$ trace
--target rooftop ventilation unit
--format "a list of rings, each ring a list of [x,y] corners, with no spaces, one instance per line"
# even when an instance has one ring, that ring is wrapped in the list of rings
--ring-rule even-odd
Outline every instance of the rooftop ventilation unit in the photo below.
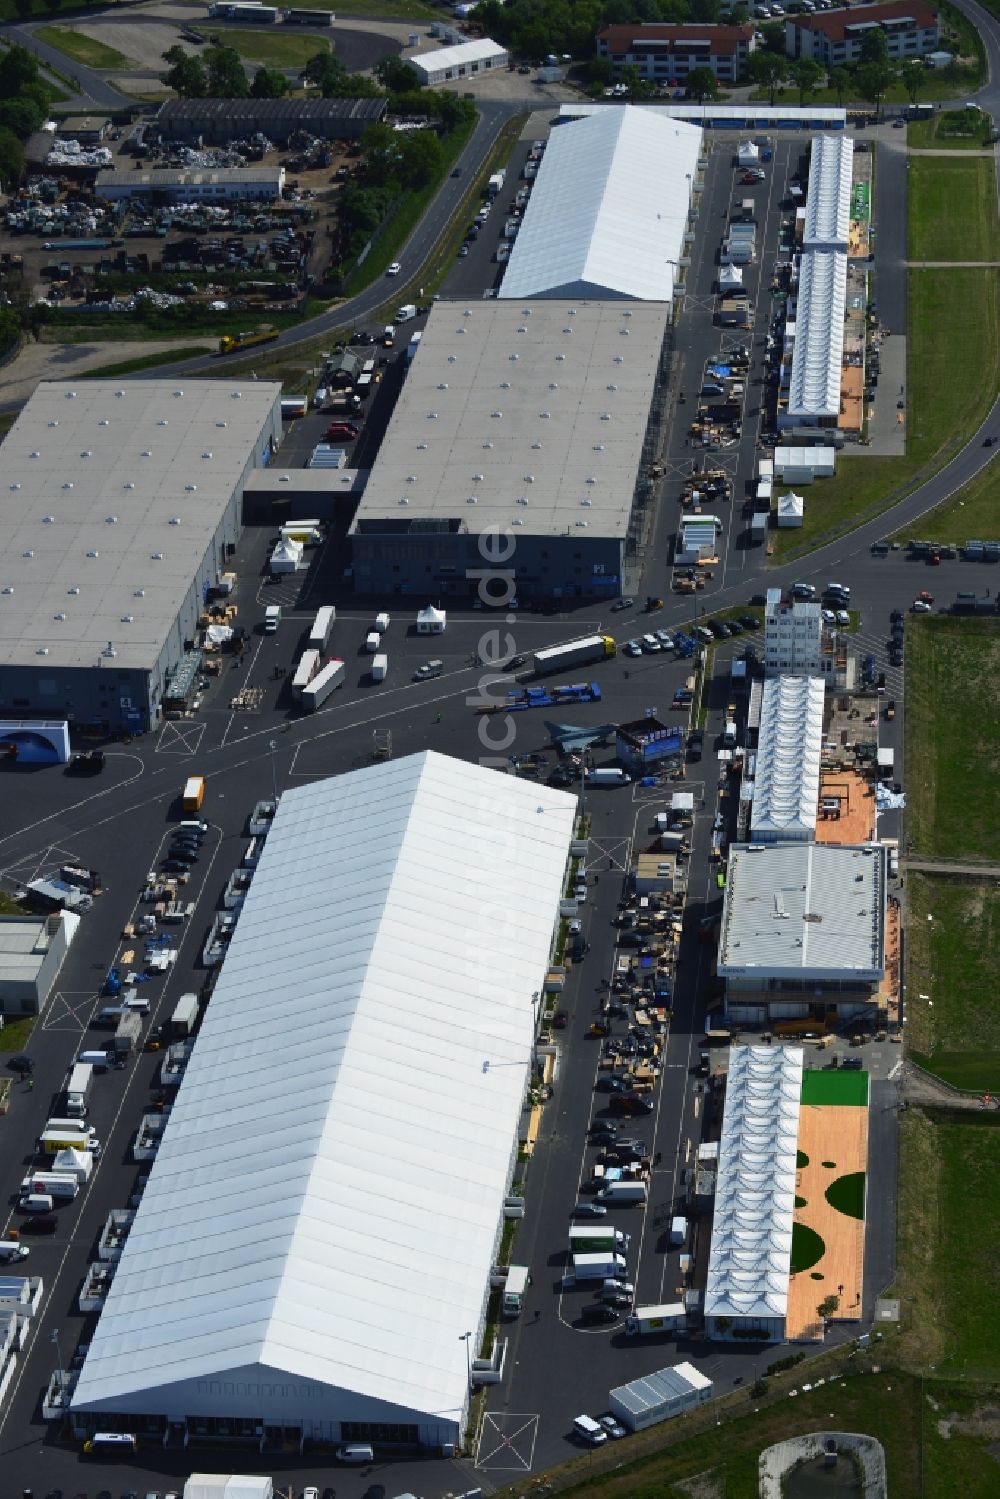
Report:
[[[220,420],[216,422],[217,428],[223,429],[227,427],[227,422],[224,420]]]
[[[440,382],[437,387],[440,390],[446,390],[450,387],[447,382]]]
[[[609,383],[607,387],[608,391],[614,392],[618,390],[618,387],[616,383]]]
[[[511,389],[511,385],[509,381],[501,381],[499,388],[503,390],[507,390]]]
[[[532,443],[532,450],[540,450],[542,446],[541,442],[537,441]]]
[[[484,449],[492,449],[494,445],[492,441],[486,441],[482,444]]]
[[[53,419],[48,422],[48,428],[56,428],[59,424],[58,420]]]
[[[231,393],[231,399],[236,400],[242,399],[242,392],[237,390]]]
[[[484,477],[482,473],[472,474],[473,481],[479,483],[483,482]]]
[[[425,451],[428,449],[428,445],[425,441],[417,444],[417,451]]]
[[[399,498],[398,505],[405,506],[410,503],[408,497],[403,496]]]
[[[576,520],[575,525],[580,528],[586,528],[589,523],[585,520]]]
[[[287,474],[282,474],[278,476],[278,483],[290,483],[290,476]]]
[[[614,357],[614,362],[620,365],[624,363],[624,356],[619,355]]]
[[[134,481],[126,481],[123,485],[123,489],[128,490],[132,490],[136,487]]]
[[[491,414],[492,418],[498,419],[502,418],[503,414],[501,410],[494,410]]]
[[[417,478],[418,476],[414,474],[407,475],[407,482],[412,483],[417,482]]]
[[[630,331],[627,327],[620,330],[620,336],[630,336]]]
[[[168,419],[159,419],[158,426],[165,427],[169,425]]]
[[[3,595],[12,595],[14,591],[13,587],[7,584],[2,590]]]
[[[210,450],[206,450],[201,455],[203,460],[210,460],[213,456],[213,452]]]
[[[34,549],[28,549],[23,552],[22,557],[31,559],[34,555]]]
[[[101,418],[99,422],[99,426],[104,427],[108,427],[110,424],[108,418]]]
[[[131,615],[125,615],[121,617],[121,623],[130,623],[134,622],[134,617]]]
[[[533,483],[535,482],[533,474],[525,474],[523,477],[525,483]]]
[[[36,459],[40,457],[40,454],[38,450],[33,450],[30,454],[31,459]]]
[[[178,398],[183,397],[184,393],[182,389],[176,389],[173,393],[174,398]]]
[[[428,413],[428,419],[438,419],[438,411],[432,411]]]
[[[596,477],[592,476],[588,476],[586,481],[588,485],[596,485],[597,481]]]
[[[42,518],[44,524],[51,524],[55,522],[55,517],[51,515],[47,515]]]
[[[55,621],[65,621],[67,617],[65,612],[57,612],[53,617]]]
[[[119,518],[115,515],[110,515],[106,517],[106,524],[116,524]]]
[[[526,326],[522,325],[517,328],[516,332],[519,334],[524,334],[528,331]]]
[[[124,389],[118,389],[115,393],[116,398],[123,398],[125,394]]]
[[[73,481],[65,481],[61,487],[65,490],[71,490],[74,486]]]
[[[551,391],[555,391],[559,388],[557,382],[550,382],[548,387]]]
[[[605,450],[605,446],[602,441],[593,445],[593,450],[599,452]]]
[[[564,362],[566,357],[564,353],[558,353],[555,357],[557,362]]]
[[[80,454],[81,458],[88,458],[93,455],[91,450],[84,450]]]
[[[106,648],[102,653],[103,656],[113,658],[117,656],[117,652],[113,645],[113,642],[109,641]]]
[[[585,497],[580,502],[582,506],[587,507],[591,507],[593,503],[589,497]]]
[[[151,450],[143,450],[141,457],[145,458],[151,458],[152,455]]]
[[[544,410],[539,413],[541,419],[549,419],[551,414],[548,410]]]
[[[67,392],[65,398],[68,399],[75,399],[77,394],[75,390],[70,390],[72,391]]]
[[[69,594],[75,596],[79,595],[80,591],[79,587],[74,585],[69,588],[68,591]]]
[[[457,356],[450,354],[447,358],[447,363],[453,364],[457,362]]]
[[[514,526],[523,526],[523,520],[519,517],[513,517],[511,524]]]
[[[41,647],[36,650],[36,654],[42,656],[46,656],[50,653],[48,647]]]
[[[511,353],[509,356],[509,361],[515,362],[519,359],[519,355],[516,353]]]
[[[478,503],[478,496],[474,495],[467,496],[467,503],[473,505]]]
[[[151,560],[163,560],[163,552],[155,552],[151,554]]]
[[[13,491],[20,490],[21,486],[20,482],[15,482],[10,485],[10,489]]]
[[[86,555],[90,559],[98,559],[100,554],[98,550],[94,549],[88,551]]]
[[[611,421],[611,412],[604,412],[601,416],[601,421]]]
[[[573,331],[572,327],[564,327],[562,331],[564,334],[571,335]]]
[[[189,483],[185,485],[185,492],[197,492],[197,484]],[[171,523],[175,524],[179,524],[179,518]]]

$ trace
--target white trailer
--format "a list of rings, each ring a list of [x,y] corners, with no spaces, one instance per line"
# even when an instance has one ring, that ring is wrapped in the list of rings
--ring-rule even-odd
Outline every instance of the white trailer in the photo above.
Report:
[[[617,1181],[607,1182],[597,1195],[598,1203],[614,1206],[644,1204],[647,1199],[647,1186],[644,1180],[632,1181]]]
[[[627,1265],[624,1255],[616,1253],[599,1252],[597,1253],[573,1254],[573,1274],[577,1281],[591,1280],[622,1279],[627,1276]]]
[[[191,1034],[197,1021],[199,1006],[197,993],[188,992],[181,995],[176,1005],[171,1018],[171,1029],[174,1035],[185,1038]]]
[[[94,1067],[89,1063],[77,1062],[71,1070],[66,1090],[67,1113],[74,1117],[81,1117],[86,1113],[89,1094],[93,1079]]]
[[[308,642],[309,647],[321,651],[327,647],[336,617],[336,610],[334,606],[324,606],[318,611],[310,631]]]
[[[683,1302],[648,1306],[640,1306],[626,1319],[625,1330],[628,1336],[643,1336],[656,1333],[673,1334],[684,1330],[686,1326],[686,1312]]]
[[[79,1183],[75,1174],[38,1171],[30,1174],[23,1179],[21,1185],[21,1196],[33,1194],[46,1194],[56,1200],[70,1201],[75,1198],[79,1190]]]
[[[296,700],[300,700],[304,689],[313,679],[321,669],[321,653],[319,649],[311,648],[304,651],[297,665],[291,684],[292,697]]]
[[[388,656],[382,653],[374,655],[371,666],[371,678],[374,683],[380,683],[386,679],[388,667]]]
[[[335,659],[330,661],[302,691],[301,702],[306,711],[316,711],[336,689],[343,685],[346,669],[343,660]]]
[[[539,676],[614,656],[617,649],[613,637],[595,634],[558,645],[544,648],[534,653],[532,660],[534,673]]]

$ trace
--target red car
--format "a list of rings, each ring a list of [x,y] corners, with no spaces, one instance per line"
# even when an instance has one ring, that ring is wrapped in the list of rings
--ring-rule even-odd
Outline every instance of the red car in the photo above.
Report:
[[[355,439],[359,434],[359,429],[354,423],[347,421],[339,421],[331,424],[328,428],[326,434],[327,438],[342,438]]]
[[[568,1013],[564,1010],[560,1010],[556,1012],[553,1021],[553,1026],[557,1029],[565,1029],[568,1023]]]

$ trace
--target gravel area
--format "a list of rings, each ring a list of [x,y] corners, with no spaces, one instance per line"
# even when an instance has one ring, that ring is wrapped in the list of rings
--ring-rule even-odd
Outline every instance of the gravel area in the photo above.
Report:
[[[27,400],[41,380],[62,380],[100,367],[175,349],[201,346],[207,351],[215,346],[215,342],[197,334],[188,337],[143,341],[107,341],[77,344],[28,343],[14,361],[0,369],[0,402]]]

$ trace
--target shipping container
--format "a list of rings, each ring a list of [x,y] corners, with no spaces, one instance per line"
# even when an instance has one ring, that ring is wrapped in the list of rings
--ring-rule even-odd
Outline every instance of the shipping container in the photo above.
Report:
[[[346,670],[344,662],[338,658],[329,662],[323,668],[303,690],[301,696],[302,706],[308,711],[316,711],[336,689],[343,686]]]

